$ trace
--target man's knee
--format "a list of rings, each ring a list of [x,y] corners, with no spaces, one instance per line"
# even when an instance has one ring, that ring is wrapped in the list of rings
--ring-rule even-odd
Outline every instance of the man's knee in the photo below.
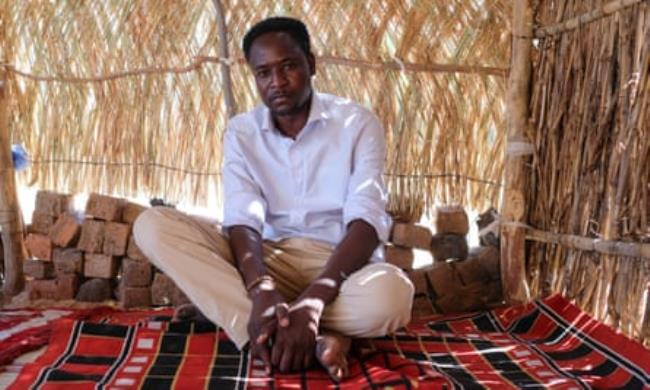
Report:
[[[410,319],[410,314],[412,305],[414,290],[413,285],[405,273],[398,268],[388,264],[377,264],[371,266],[373,270],[358,282],[364,289],[367,295],[369,304],[365,311],[364,315],[370,321],[398,323],[397,327],[405,325]]]
[[[151,244],[160,241],[162,235],[169,219],[169,212],[174,210],[162,207],[153,207],[141,213],[135,221],[133,227],[133,233],[134,239],[139,248],[143,250]]]

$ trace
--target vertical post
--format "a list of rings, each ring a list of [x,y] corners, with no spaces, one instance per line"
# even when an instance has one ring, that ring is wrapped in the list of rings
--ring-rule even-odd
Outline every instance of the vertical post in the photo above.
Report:
[[[213,0],[216,11],[217,20],[219,35],[220,53],[220,57],[226,60],[230,59],[228,45],[228,40],[224,9],[221,0]],[[224,94],[228,118],[233,117],[237,112],[236,104],[233,97],[230,65],[222,61],[220,65],[223,83]]]
[[[23,238],[22,219],[16,191],[15,172],[11,152],[8,115],[7,89],[5,68],[0,66],[0,225],[2,229],[2,238],[4,246],[4,270],[5,274],[4,289],[5,296],[12,296],[17,294],[24,288],[24,279],[22,267],[25,256]]]
[[[505,300],[510,304],[524,302],[530,299],[530,294],[526,274],[525,243],[525,224],[527,214],[526,193],[530,172],[527,167],[532,149],[526,137],[529,113],[531,74],[531,55],[533,27],[530,0],[514,0],[512,31],[512,53],[510,74],[508,83],[506,108],[507,124],[507,142],[504,175],[505,190],[501,207],[502,222],[501,226],[501,275]]]

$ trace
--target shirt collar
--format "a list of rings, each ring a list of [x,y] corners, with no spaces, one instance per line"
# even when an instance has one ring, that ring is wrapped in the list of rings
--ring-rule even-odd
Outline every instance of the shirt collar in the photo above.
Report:
[[[329,115],[323,103],[322,99],[316,91],[312,91],[312,99],[309,116],[305,125],[304,128],[307,128],[310,124],[315,123],[319,121],[328,119]],[[268,107],[264,106],[263,117],[263,121],[260,128],[264,131],[269,131],[276,130],[272,120],[270,111]]]

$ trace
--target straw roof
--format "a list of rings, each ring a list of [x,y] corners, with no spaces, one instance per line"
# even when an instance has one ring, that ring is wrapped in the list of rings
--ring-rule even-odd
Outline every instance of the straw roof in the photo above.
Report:
[[[220,71],[219,34],[212,0],[75,1],[65,2],[0,0],[0,34],[4,34],[0,62],[7,64],[12,141],[25,144],[34,159],[32,170],[19,178],[22,182],[56,190],[117,192],[127,195],[142,193],[202,204],[218,189],[222,135],[227,117]],[[258,101],[250,73],[241,59],[240,40],[254,22],[271,15],[290,15],[304,20],[310,29],[318,63],[316,89],[352,98],[375,110],[385,126],[389,152],[386,173],[391,193],[391,209],[407,217],[437,202],[456,202],[480,209],[496,204],[500,186],[504,141],[504,99],[509,53],[510,1],[455,0],[451,1],[408,0],[396,1],[265,1],[233,0],[223,1],[230,54],[234,96],[239,112],[252,108]]]

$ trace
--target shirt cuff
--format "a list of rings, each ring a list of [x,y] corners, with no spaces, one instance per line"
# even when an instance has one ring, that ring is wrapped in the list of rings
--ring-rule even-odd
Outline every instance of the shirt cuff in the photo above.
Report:
[[[237,196],[237,201],[225,205],[224,210],[224,222],[223,220],[224,231],[233,226],[241,225],[249,227],[256,231],[262,236],[265,217],[265,208],[263,203],[257,196],[241,194]]]
[[[372,226],[375,230],[379,240],[384,243],[388,242],[391,226],[391,219],[384,211],[370,210],[364,210],[361,208],[357,208],[357,209],[344,214],[344,225],[347,227],[349,223],[355,220],[360,219]]]

